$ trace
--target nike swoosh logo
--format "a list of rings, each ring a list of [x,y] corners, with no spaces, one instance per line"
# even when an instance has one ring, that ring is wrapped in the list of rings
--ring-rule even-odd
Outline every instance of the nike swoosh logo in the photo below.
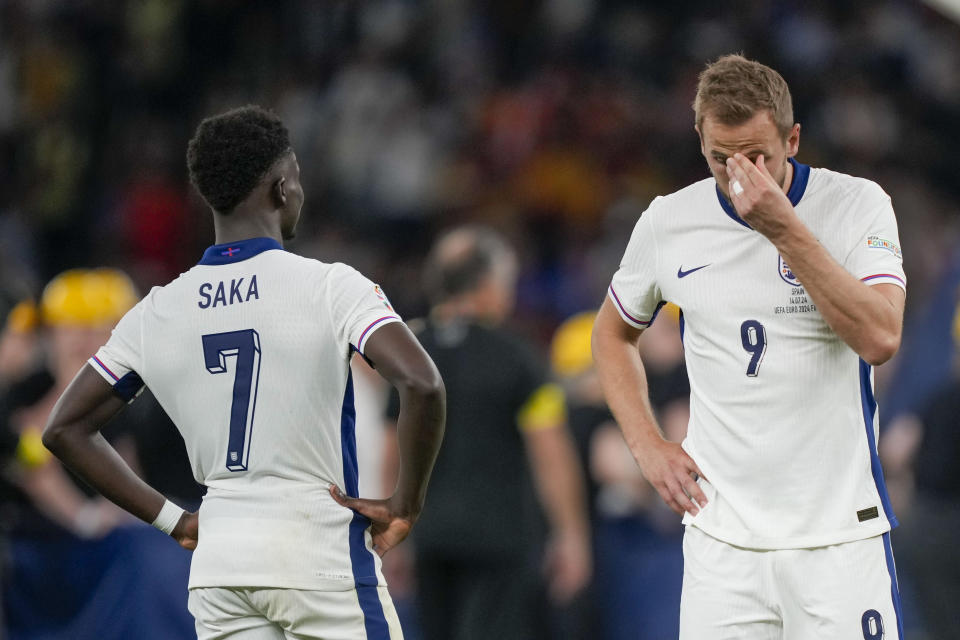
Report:
[[[693,273],[711,265],[707,264],[697,267],[693,268],[689,270],[685,271],[682,269],[682,265],[678,268],[677,277],[679,278],[683,278]]]

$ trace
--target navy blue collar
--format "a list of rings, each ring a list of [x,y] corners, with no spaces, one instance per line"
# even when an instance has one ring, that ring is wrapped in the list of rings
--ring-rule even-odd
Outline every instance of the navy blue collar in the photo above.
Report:
[[[791,185],[786,195],[793,206],[797,206],[804,194],[809,179],[810,167],[798,162],[793,158],[787,159],[793,166],[793,173]],[[731,218],[740,224],[748,228],[751,228],[737,213],[733,205],[728,201],[719,188],[719,185],[715,185],[716,192],[720,205],[725,213]]]
[[[214,245],[206,249],[198,265],[220,265],[234,263],[248,259],[265,251],[272,250],[283,250],[282,245],[273,238],[259,237],[230,243]]]

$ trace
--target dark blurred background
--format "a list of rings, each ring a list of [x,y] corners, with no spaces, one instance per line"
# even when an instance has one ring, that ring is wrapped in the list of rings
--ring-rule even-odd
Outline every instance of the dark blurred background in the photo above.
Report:
[[[938,512],[957,510],[960,447],[949,417],[936,423],[930,403],[953,379],[953,322],[960,268],[957,249],[960,188],[960,28],[949,14],[917,1],[660,2],[581,0],[317,1],[165,0],[0,0],[0,319],[24,299],[38,299],[45,283],[66,268],[115,266],[129,273],[142,293],[188,269],[214,239],[210,215],[186,181],[185,143],[202,117],[235,106],[253,102],[274,109],[288,125],[303,173],[306,202],[298,236],[287,248],[309,257],[352,264],[383,286],[400,314],[412,319],[428,310],[418,276],[422,258],[438,233],[457,224],[479,221],[505,234],[520,254],[521,270],[515,329],[546,348],[557,325],[576,312],[598,307],[637,218],[653,197],[709,176],[693,128],[692,102],[697,75],[708,59],[740,51],[781,71],[792,89],[796,120],[802,124],[799,161],[875,180],[891,195],[898,218],[909,288],[904,344],[898,357],[876,372],[888,476],[905,531],[895,537],[912,638],[938,638],[928,600],[957,593],[957,561],[940,568],[947,582],[927,591],[924,559],[905,560],[925,539],[922,531],[911,533],[911,511],[929,496]],[[8,536],[5,609],[11,638],[116,637],[101,629],[62,636],[52,622],[40,632],[10,608],[27,606],[17,583],[19,510],[3,510]],[[19,370],[0,380],[4,393],[22,376]],[[949,542],[938,553],[948,561],[960,554]],[[630,597],[643,599],[642,585]]]

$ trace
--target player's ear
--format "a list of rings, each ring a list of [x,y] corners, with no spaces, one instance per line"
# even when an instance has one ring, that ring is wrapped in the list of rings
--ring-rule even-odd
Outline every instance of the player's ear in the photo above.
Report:
[[[273,184],[271,190],[271,195],[277,208],[283,208],[287,202],[286,183],[286,179],[283,177],[279,177]]]
[[[793,157],[797,154],[799,146],[799,138],[801,125],[799,123],[795,123],[792,128],[787,138],[787,157]]]

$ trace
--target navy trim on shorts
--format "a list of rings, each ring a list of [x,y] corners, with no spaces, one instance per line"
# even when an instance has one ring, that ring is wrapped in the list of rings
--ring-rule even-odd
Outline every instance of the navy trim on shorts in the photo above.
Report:
[[[887,567],[890,575],[891,583],[891,594],[896,617],[898,636],[898,640],[903,640],[904,636],[902,616],[902,606],[896,573],[895,564],[892,551],[892,546],[890,540],[890,533],[888,532],[882,535]]]

